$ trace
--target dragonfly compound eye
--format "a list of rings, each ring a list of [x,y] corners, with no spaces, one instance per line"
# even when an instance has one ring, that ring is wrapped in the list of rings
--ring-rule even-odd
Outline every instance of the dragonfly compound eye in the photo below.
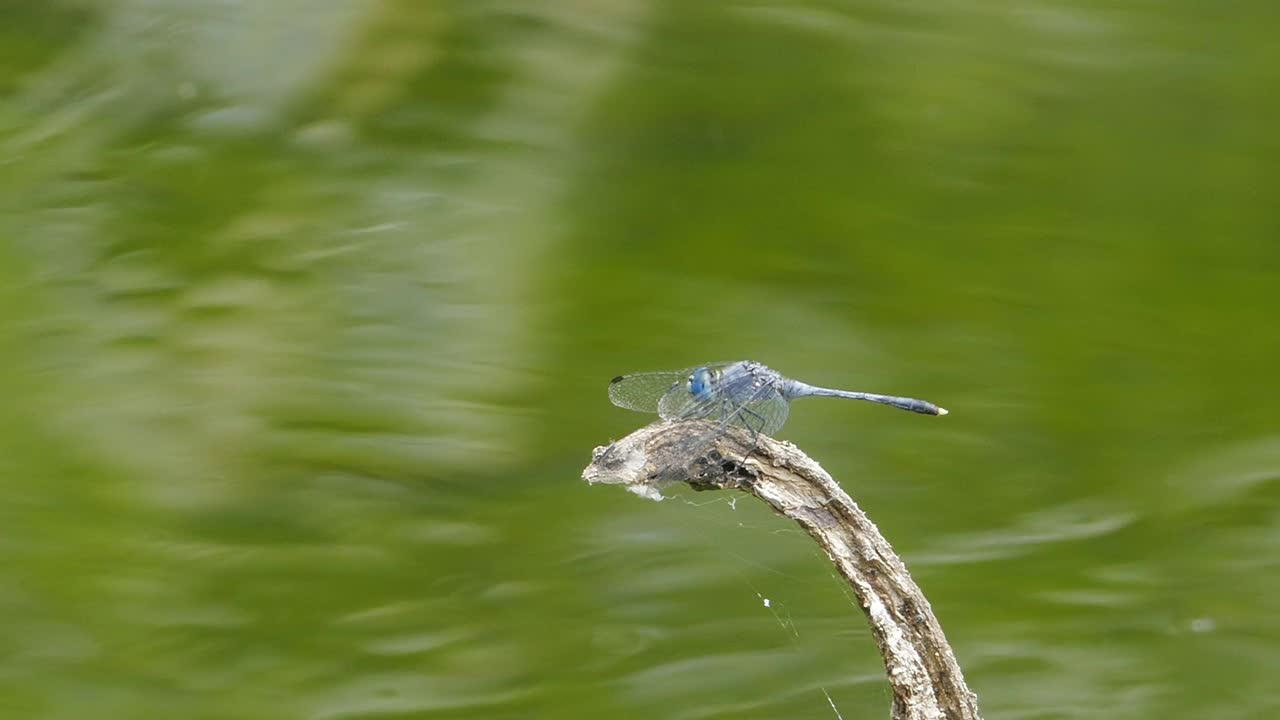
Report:
[[[711,372],[705,368],[699,368],[693,372],[689,380],[689,391],[695,398],[702,399],[708,399],[713,391],[713,377]]]

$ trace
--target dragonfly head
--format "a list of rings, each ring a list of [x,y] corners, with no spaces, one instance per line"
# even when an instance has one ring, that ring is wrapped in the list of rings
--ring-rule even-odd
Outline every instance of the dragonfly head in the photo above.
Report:
[[[700,367],[693,371],[688,380],[688,387],[690,394],[699,400],[707,400],[711,398],[715,379],[715,374],[711,369],[704,367]]]

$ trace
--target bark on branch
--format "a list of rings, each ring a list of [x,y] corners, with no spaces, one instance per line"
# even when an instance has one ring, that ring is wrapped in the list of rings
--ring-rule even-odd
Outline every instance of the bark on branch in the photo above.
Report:
[[[981,720],[975,695],[967,688],[960,668],[930,605],[896,553],[854,501],[817,463],[793,445],[763,436],[752,439],[744,432],[730,432],[707,445],[708,424],[699,422],[659,423],[641,429],[606,448],[597,448],[582,477],[589,483],[618,484],[646,497],[661,499],[660,486],[681,481],[698,490],[735,489],[754,495],[782,515],[792,519],[820,545],[857,596],[883,658],[893,697],[891,716],[894,720]],[[690,448],[700,448],[691,462]]]

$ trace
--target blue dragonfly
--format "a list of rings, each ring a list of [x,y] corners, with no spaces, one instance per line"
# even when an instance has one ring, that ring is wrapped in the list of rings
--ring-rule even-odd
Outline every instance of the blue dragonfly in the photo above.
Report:
[[[948,411],[932,403],[912,398],[823,388],[788,378],[758,362],[737,361],[709,364],[678,371],[646,372],[618,376],[611,380],[608,391],[611,402],[620,407],[641,412],[656,413],[665,420],[706,420],[717,424],[708,441],[732,426],[744,427],[754,439],[758,433],[772,434],[782,427],[788,415],[791,400],[802,397],[834,397],[875,402],[926,415],[946,415]]]

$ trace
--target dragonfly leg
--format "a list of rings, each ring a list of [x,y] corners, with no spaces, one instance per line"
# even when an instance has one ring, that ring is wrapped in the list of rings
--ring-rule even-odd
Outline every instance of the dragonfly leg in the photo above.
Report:
[[[744,406],[740,408],[744,416],[743,424],[751,434],[752,446],[747,455],[749,456],[755,449],[758,443],[758,437],[760,432],[762,432],[766,423],[764,416]],[[756,423],[753,425],[752,420]]]
[[[744,416],[743,424],[751,433],[754,438],[763,428],[765,423],[762,415],[744,406],[741,410]],[[754,424],[750,421],[755,420]]]

